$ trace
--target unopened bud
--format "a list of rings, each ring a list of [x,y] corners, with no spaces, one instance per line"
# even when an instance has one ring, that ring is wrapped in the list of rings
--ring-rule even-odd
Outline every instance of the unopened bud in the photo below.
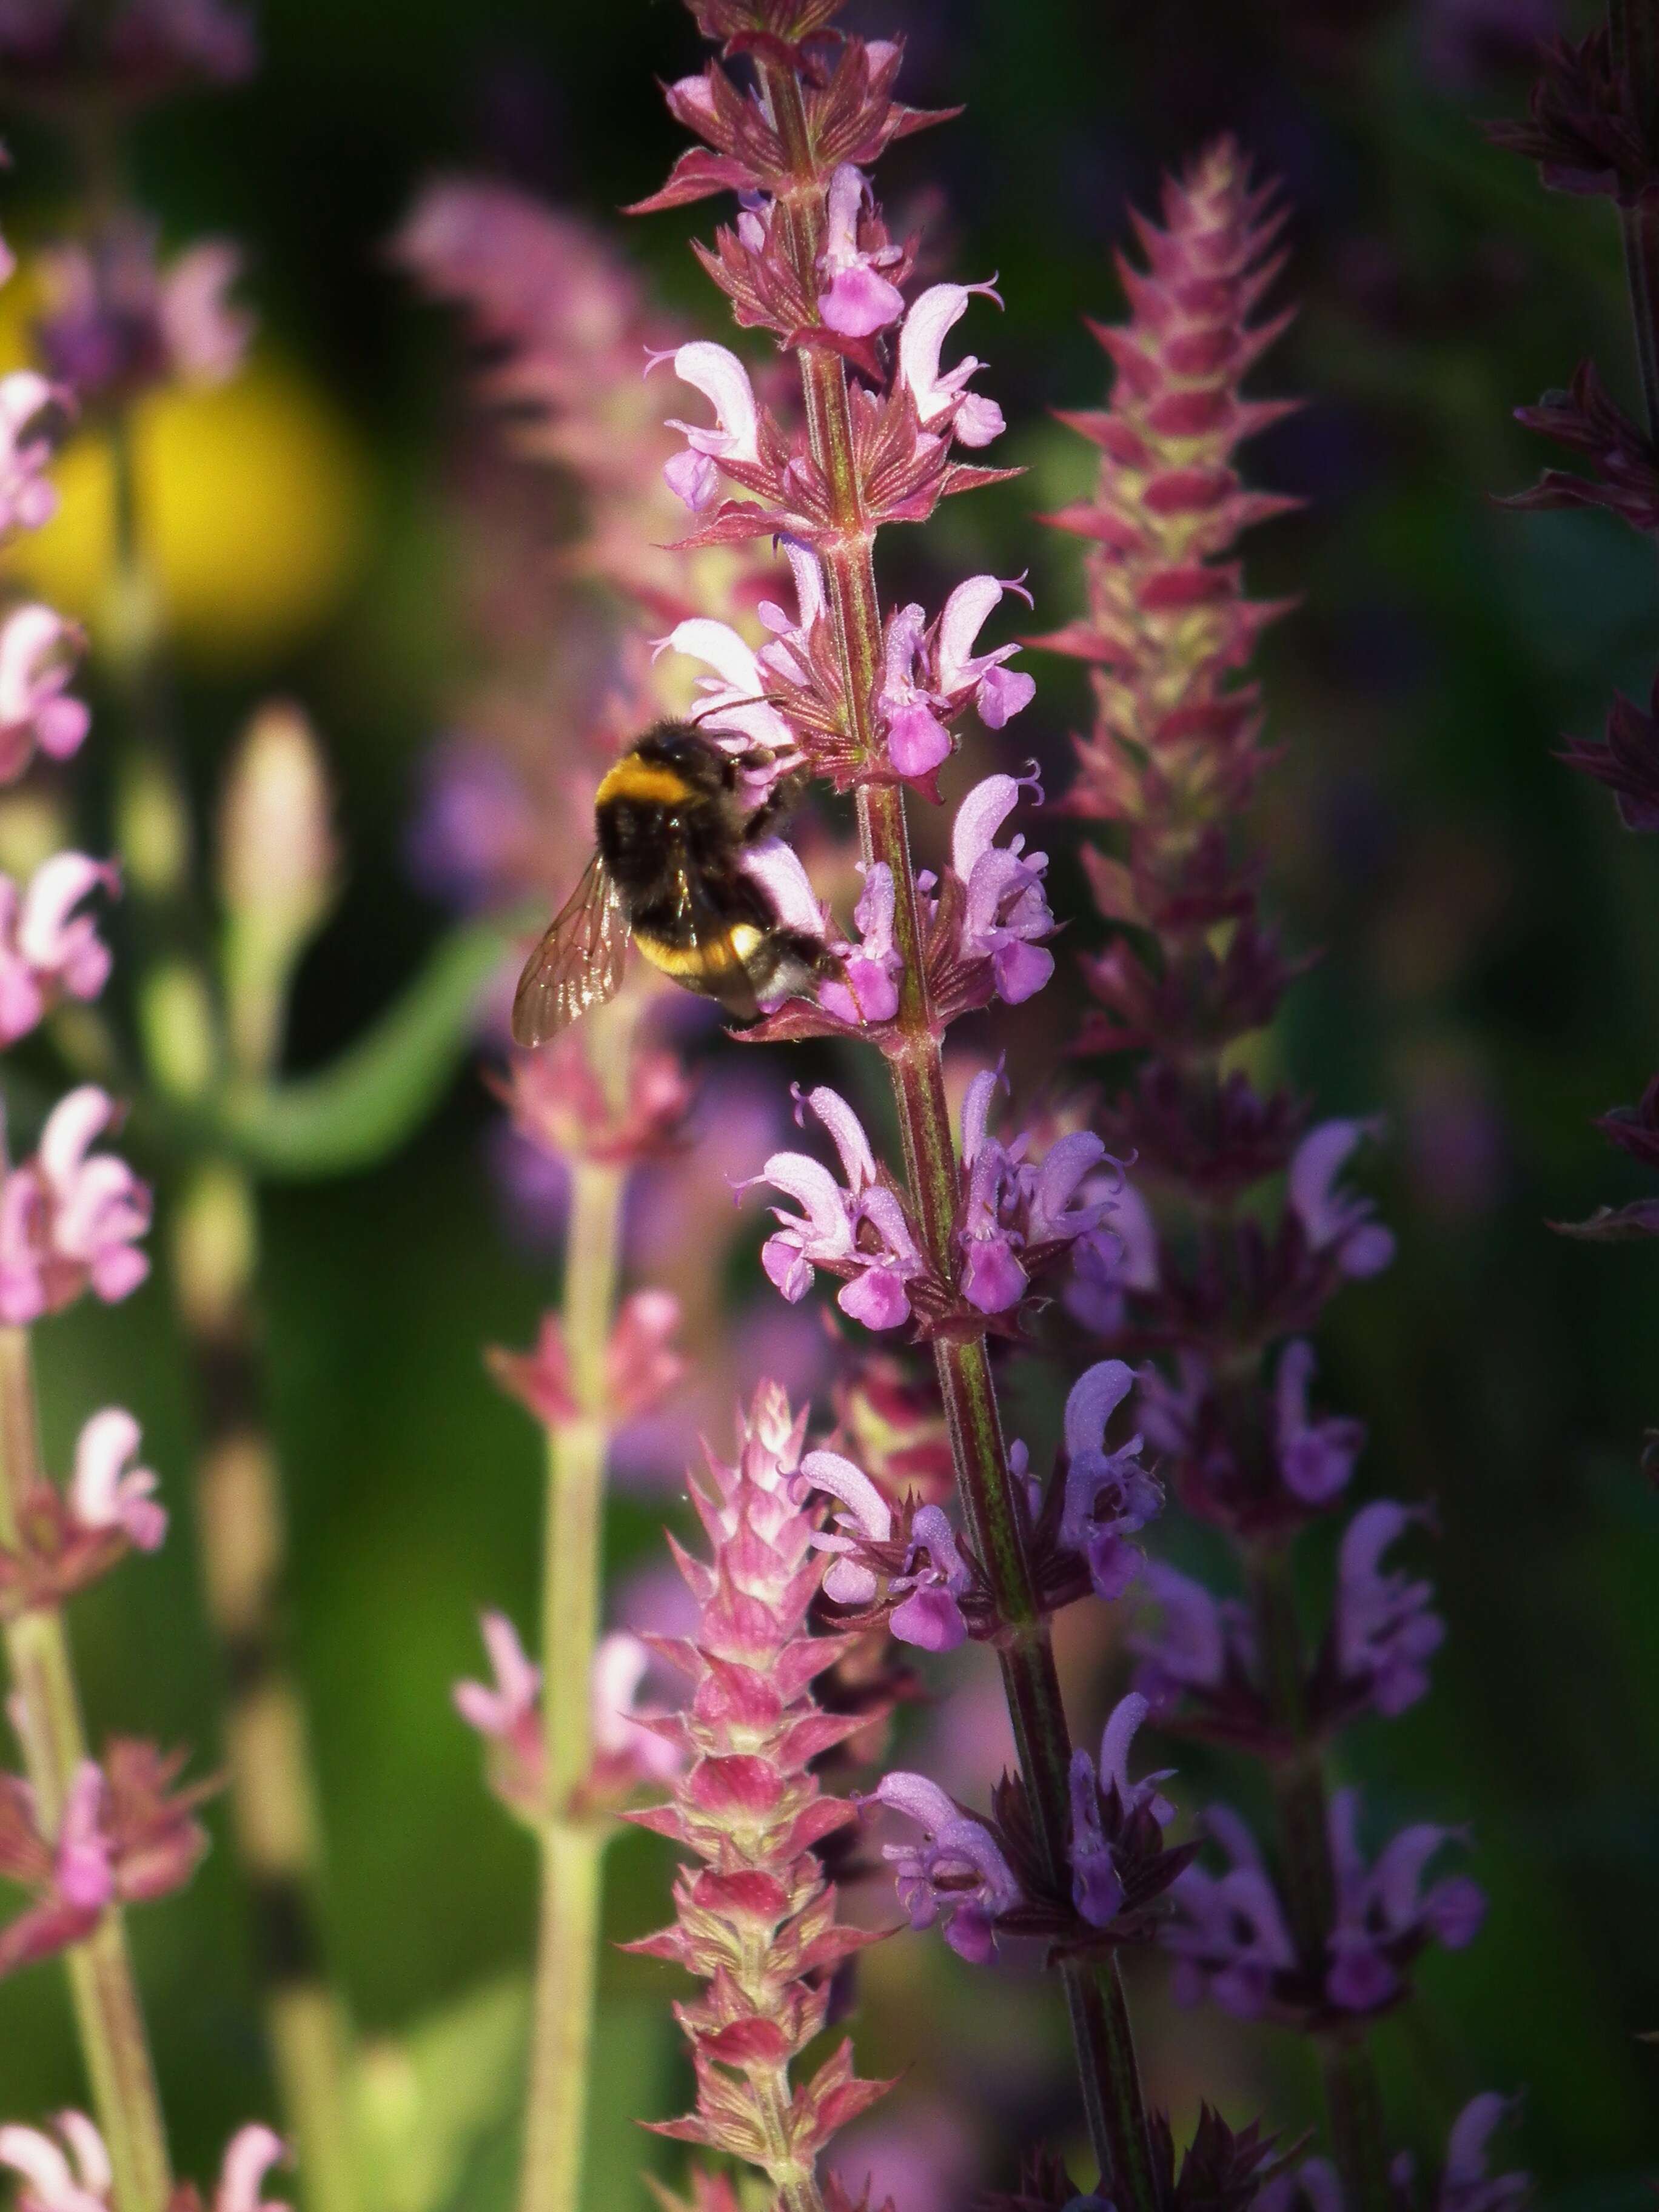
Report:
[[[223,792],[219,818],[218,864],[222,895],[228,908],[280,918],[286,930],[307,937],[321,920],[332,897],[337,857],[330,822],[331,793],[320,747],[307,720],[297,705],[279,701],[267,703],[254,714],[231,762]]]
[[[337,854],[331,826],[329,783],[320,748],[305,714],[293,704],[275,701],[254,715],[230,764],[220,810],[217,857],[220,886],[228,923],[225,954],[225,991],[232,1057],[241,1073],[261,1077],[276,1060],[294,967],[333,903]]]

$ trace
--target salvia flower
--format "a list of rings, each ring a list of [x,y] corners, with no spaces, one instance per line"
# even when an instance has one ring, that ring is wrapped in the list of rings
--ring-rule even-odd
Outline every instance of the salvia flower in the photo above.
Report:
[[[715,425],[709,428],[671,417],[669,426],[685,436],[685,450],[665,465],[664,477],[672,492],[696,513],[707,508],[720,496],[719,460],[759,463],[757,441],[758,406],[747,370],[731,350],[712,341],[695,340],[678,346],[670,356],[675,375],[704,395],[715,412]],[[653,356],[647,365],[654,367],[659,356]]]
[[[833,1968],[872,1938],[836,1923],[835,1893],[814,1847],[851,1819],[851,1808],[823,1794],[811,1763],[863,1725],[860,1716],[832,1716],[817,1706],[809,1685],[844,1649],[842,1639],[809,1636],[806,1618],[821,1573],[811,1540],[816,1520],[798,1477],[805,1426],[775,1384],[763,1383],[742,1425],[734,1461],[710,1460],[691,1493],[713,1552],[708,1561],[679,1556],[700,1615],[695,1636],[658,1647],[690,1676],[693,1692],[684,1712],[657,1728],[687,1759],[670,1806],[630,1817],[687,1846],[702,1863],[678,1875],[674,1925],[631,1948],[683,1966],[705,1986],[677,2012],[693,2047],[697,2110],[657,2130],[762,2167],[775,2191],[810,2179],[826,2142],[883,2093],[885,2084],[858,2081],[845,2043],[797,2087],[789,2069],[825,2026]]]
[[[31,603],[13,608],[0,623],[0,782],[15,781],[39,751],[52,759],[66,759],[77,751],[89,728],[90,715],[83,702],[69,696],[66,690],[84,640],[78,628],[46,605]]]
[[[544,1814],[545,1755],[540,1702],[542,1670],[528,1658],[513,1621],[499,1612],[489,1611],[481,1615],[480,1628],[494,1680],[489,1684],[466,1679],[453,1685],[453,1702],[462,1719],[484,1739],[489,1748],[490,1785],[501,1800],[522,1818],[534,1822]]]
[[[967,309],[970,298],[978,294],[1001,305],[993,283],[971,285],[944,283],[929,288],[911,303],[901,329],[898,345],[898,380],[913,401],[921,430],[934,436],[951,436],[964,446],[979,448],[994,441],[1006,426],[997,403],[967,389],[972,378],[984,364],[976,356],[967,355],[948,373],[941,368],[940,357],[945,337]]]
[[[825,325],[848,337],[866,337],[899,320],[904,311],[903,295],[884,273],[903,261],[903,249],[886,244],[860,246],[860,222],[871,198],[868,180],[854,165],[846,162],[833,173],[827,193],[825,242],[817,264],[825,285],[817,300],[818,312]]]
[[[824,1595],[836,1604],[857,1609],[862,1620],[884,1614],[892,1634],[900,1640],[935,1652],[955,1649],[969,1633],[961,1601],[975,1590],[975,1578],[960,1550],[950,1520],[939,1505],[908,1504],[899,1516],[863,1470],[837,1452],[820,1449],[806,1455],[801,1467],[805,1481],[836,1498],[844,1510],[836,1516],[835,1530],[814,1535],[815,1547],[836,1554],[823,1581]],[[881,1606],[872,1614],[880,1591]]]
[[[627,1295],[618,1308],[605,1349],[602,1418],[618,1427],[653,1412],[685,1374],[685,1362],[672,1345],[682,1319],[679,1301],[670,1292],[647,1287]],[[496,1383],[549,1430],[561,1429],[586,1415],[574,1391],[561,1318],[550,1312],[543,1316],[535,1349],[522,1354],[491,1347],[486,1358]]]
[[[987,726],[1000,729],[1035,696],[1035,680],[1005,665],[1021,648],[1012,642],[979,654],[973,651],[981,628],[1009,589],[1030,599],[1023,586],[984,574],[971,577],[953,590],[936,621],[930,625],[920,604],[898,607],[888,618],[884,640],[884,682],[877,702],[886,726],[888,759],[898,776],[927,781],[948,756],[952,745],[948,726],[972,702]]]
[[[1445,1877],[1424,1886],[1428,1866],[1456,1832],[1423,1822],[1400,1831],[1368,1867],[1358,1842],[1358,1792],[1346,1789],[1333,1794],[1329,1815],[1332,1856],[1337,1887],[1337,1917],[1328,1940],[1329,1964],[1325,1986],[1329,2002],[1346,2013],[1370,2012],[1392,2002],[1402,1990],[1404,1968],[1411,1958],[1432,1939],[1450,1950],[1465,1948],[1477,1935],[1485,1916],[1485,1899],[1478,1886],[1466,1876]]]
[[[75,911],[96,888],[113,894],[118,887],[118,872],[112,864],[97,862],[79,853],[64,851],[42,862],[21,892],[9,878],[0,876],[0,1048],[11,1044],[36,1027],[60,994],[90,1001],[100,994],[108,976],[112,958],[90,915]]]
[[[1025,852],[1024,836],[1017,834],[1006,847],[994,842],[1026,788],[1042,803],[1042,788],[1034,775],[1019,779],[999,774],[984,779],[967,793],[958,808],[952,830],[951,870],[962,888],[961,918],[951,953],[964,968],[988,962],[996,995],[1010,1005],[1022,1003],[1043,988],[1054,972],[1054,958],[1042,942],[1055,928],[1044,884],[1047,855]]]
[[[1413,1522],[1429,1516],[1384,1499],[1364,1506],[1346,1529],[1340,1550],[1334,1625],[1334,1654],[1339,1674],[1346,1686],[1357,1686],[1365,1704],[1385,1717],[1395,1717],[1425,1695],[1429,1687],[1428,1662],[1444,1639],[1444,1624],[1432,1610],[1434,1593],[1430,1583],[1382,1568],[1382,1557]]]
[[[0,1185],[0,1321],[16,1327],[60,1310],[88,1288],[106,1304],[124,1299],[146,1279],[150,1263],[136,1242],[149,1228],[149,1191],[118,1157],[89,1150],[116,1118],[116,1103],[96,1085],[84,1085],[66,1095],[47,1116],[36,1154],[7,1173]]]
[[[15,1550],[0,1549],[0,1617],[12,1617],[33,1607],[54,1605],[106,1573],[131,1548],[151,1553],[165,1540],[167,1513],[156,1501],[157,1478],[150,1469],[130,1465],[140,1445],[139,1425],[125,1410],[109,1407],[87,1420],[77,1441],[71,1479],[64,1489],[43,1480],[22,1500],[21,1540]]]
[[[514,1054],[506,1081],[494,1086],[508,1109],[514,1129],[544,1152],[562,1159],[584,1158],[617,1166],[631,1166],[669,1156],[680,1146],[696,1094],[695,1084],[678,1054],[635,1035],[629,1042],[626,1080],[614,1091],[600,1079],[580,1033],[567,1030],[537,1052]]]
[[[1177,1960],[1176,1998],[1188,2004],[1206,1992],[1221,2007],[1245,2018],[1267,2017],[1293,2024],[1367,2015],[1390,2006],[1403,1993],[1408,1963],[1431,1941],[1455,1950],[1472,1942],[1484,1918],[1485,1899],[1478,1887],[1466,1877],[1445,1877],[1424,1886],[1427,1867],[1455,1832],[1426,1823],[1401,1831],[1368,1866],[1357,1841],[1358,1793],[1347,1789],[1333,1794],[1328,1816],[1336,1891],[1336,1912],[1317,1973],[1298,1956],[1274,1881],[1242,1820],[1224,1806],[1208,1808],[1204,1825],[1232,1863],[1219,1876],[1197,1863],[1184,1869],[1171,1890],[1181,1917],[1161,1930],[1161,1941]]]
[[[780,1228],[763,1246],[762,1262],[775,1287],[793,1304],[805,1297],[819,1267],[843,1279],[836,1302],[849,1316],[878,1331],[899,1326],[911,1316],[911,1285],[926,1272],[926,1264],[896,1190],[878,1165],[867,1136],[851,1106],[835,1091],[822,1085],[796,1101],[798,1119],[804,1106],[829,1130],[841,1159],[844,1187],[816,1158],[794,1152],[775,1152],[739,1191],[766,1183],[780,1188],[803,1210],[798,1216],[773,1207]]]
[[[853,915],[860,939],[842,957],[840,970],[819,985],[819,1004],[838,1018],[851,1024],[871,1024],[889,1021],[897,1013],[903,963],[894,940],[896,896],[891,870],[884,862],[860,864],[865,884]]]
[[[0,532],[41,527],[57,511],[58,492],[46,472],[53,457],[52,422],[69,404],[69,395],[33,370],[15,370],[0,378]]]
[[[1109,1600],[1121,1596],[1144,1563],[1140,1552],[1127,1541],[1163,1509],[1161,1486],[1139,1462],[1143,1439],[1138,1434],[1115,1451],[1105,1449],[1105,1434],[1112,1417],[1134,1386],[1135,1376],[1121,1360],[1107,1360],[1092,1365],[1073,1387],[1066,1400],[1064,1430],[1067,1463],[1060,1535],[1062,1542],[1085,1557],[1096,1593]]]
[[[1358,1193],[1339,1187],[1338,1179],[1346,1162],[1365,1136],[1376,1133],[1376,1122],[1336,1119],[1318,1125],[1299,1143],[1287,1172],[1289,1204],[1312,1251],[1328,1254],[1343,1275],[1364,1279],[1387,1268],[1394,1256],[1395,1241],[1391,1232],[1374,1220],[1375,1204]]]
[[[1145,1561],[1139,1571],[1140,1593],[1156,1610],[1156,1626],[1138,1627],[1127,1641],[1138,1661],[1133,1684],[1159,1722],[1166,1726],[1195,1700],[1206,1713],[1221,1705],[1230,1686],[1243,1690],[1249,1715],[1254,1719],[1260,1707],[1252,1680],[1256,1662],[1255,1638],[1247,1609],[1236,1601],[1219,1600],[1202,1583],[1158,1559]]]
[[[1192,1852],[1164,1853],[1161,1833],[1174,1817],[1174,1808],[1157,1788],[1174,1770],[1165,1770],[1131,1783],[1127,1767],[1133,1737],[1150,1711],[1146,1698],[1133,1692],[1121,1698],[1105,1723],[1097,1765],[1085,1748],[1074,1751],[1070,1769],[1071,1828],[1069,1844],[1074,1906],[1081,1918],[1095,1929],[1110,1929],[1122,1922],[1127,1911],[1145,1905],[1174,1881]],[[1140,1877],[1142,1862],[1156,1874],[1151,1887]]]
[[[0,1935],[0,1974],[84,1940],[110,1904],[146,1902],[168,1894],[187,1882],[207,1848],[207,1837],[195,1814],[198,1804],[218,1786],[211,1782],[174,1790],[185,1754],[162,1754],[153,1745],[134,1739],[112,1739],[102,1765],[82,1760],[71,1780],[54,1834],[43,1832],[33,1789],[16,1777],[0,1776],[0,1875],[32,1893],[30,1904]]]
[[[884,1844],[882,1854],[892,1868],[899,1900],[915,1929],[922,1930],[939,1923],[950,1947],[971,1963],[983,1964],[994,1954],[997,1921],[1015,1911],[1024,1900],[1020,1885],[1002,1850],[987,1826],[963,1809],[934,1783],[921,1774],[900,1771],[884,1776],[873,1800],[911,1820],[921,1832],[921,1840]]]
[[[1323,1505],[1346,1487],[1365,1437],[1364,1425],[1348,1417],[1312,1417],[1307,1394],[1316,1365],[1312,1345],[1298,1338],[1285,1346],[1279,1356],[1275,1379],[1276,1450],[1280,1474],[1287,1490],[1307,1505]]]
[[[1097,1172],[1106,1158],[1103,1142],[1091,1132],[1073,1129],[1055,1138],[1040,1160],[1029,1160],[1030,1133],[1018,1133],[1006,1146],[988,1133],[990,1109],[1003,1078],[1000,1068],[980,1071],[964,1095],[961,1117],[963,1194],[954,1237],[962,1256],[961,1291],[967,1307],[984,1316],[1004,1316],[1017,1308],[1036,1278],[1068,1256],[1076,1243],[1100,1232],[1112,1209],[1112,1192],[1098,1185]],[[1091,1199],[1084,1194],[1092,1185],[1098,1194]]]

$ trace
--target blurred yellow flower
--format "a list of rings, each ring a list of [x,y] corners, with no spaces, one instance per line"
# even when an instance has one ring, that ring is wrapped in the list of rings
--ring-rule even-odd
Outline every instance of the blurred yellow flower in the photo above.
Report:
[[[143,532],[159,589],[161,617],[173,646],[188,659],[221,669],[262,664],[296,642],[335,610],[358,571],[365,541],[368,492],[366,462],[347,427],[313,386],[291,368],[259,360],[222,387],[165,390],[142,402],[136,413],[137,465]],[[88,625],[95,642],[108,605],[112,554],[112,471],[107,441],[91,429],[70,440],[55,470],[62,505],[53,522],[12,548],[7,565],[18,581]]]

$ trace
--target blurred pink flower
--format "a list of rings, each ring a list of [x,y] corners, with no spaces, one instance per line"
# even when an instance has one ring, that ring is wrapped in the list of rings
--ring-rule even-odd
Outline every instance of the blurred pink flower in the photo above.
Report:
[[[37,869],[22,894],[10,878],[0,876],[0,1048],[9,1045],[34,1029],[60,992],[88,1001],[99,996],[107,978],[112,959],[92,917],[73,910],[100,885],[112,895],[119,888],[118,869],[74,851],[54,854]]]
[[[33,370],[16,370],[0,378],[0,532],[41,527],[57,511],[58,494],[45,472],[52,457],[52,441],[45,427],[49,411],[64,409],[70,396]]]
[[[106,1304],[123,1299],[146,1279],[150,1262],[136,1243],[150,1225],[150,1193],[120,1158],[107,1153],[88,1157],[89,1147],[116,1118],[116,1103],[96,1085],[83,1085],[61,1100],[46,1120],[35,1155],[6,1174],[0,1186],[0,1322],[20,1327],[63,1308],[88,1287]]]
[[[37,749],[53,759],[65,759],[77,751],[89,727],[89,711],[81,701],[64,696],[84,641],[80,629],[46,605],[31,603],[14,608],[0,624],[0,784],[15,781],[28,765]]]

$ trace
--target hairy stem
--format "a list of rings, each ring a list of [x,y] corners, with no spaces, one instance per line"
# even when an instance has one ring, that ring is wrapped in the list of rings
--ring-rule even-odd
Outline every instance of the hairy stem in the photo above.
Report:
[[[115,2212],[163,2212],[173,2186],[164,2124],[120,1907],[111,1905],[90,1936],[66,1955],[71,1996],[96,2116],[112,2158]],[[26,1765],[44,1832],[56,1831],[77,1769],[88,1756],[67,1633],[58,1609],[34,1609],[6,1624],[5,1645]],[[15,1545],[29,1495],[43,1481],[30,1342],[27,1330],[0,1328],[0,1544]]]
[[[1309,1728],[1304,1696],[1306,1662],[1295,1604],[1288,1548],[1278,1544],[1248,1553],[1245,1565],[1264,1684],[1277,1730],[1288,1747],[1272,1769],[1286,1907],[1302,1966],[1311,1974],[1322,1978],[1328,1960],[1328,1939],[1335,1917],[1336,1887],[1329,1841],[1327,1776],[1322,1747]],[[1389,2212],[1394,2203],[1378,2080],[1368,2039],[1358,2027],[1344,2035],[1320,2038],[1321,2059],[1333,2144],[1347,2202],[1358,2212]]]
[[[201,1407],[202,1434],[195,1469],[198,1533],[209,1618],[219,1646],[225,1685],[224,1727],[232,1820],[253,1905],[255,1953],[281,2105],[293,2132],[309,2212],[354,2212],[362,2197],[349,2094],[351,2033],[343,2004],[329,1982],[315,1900],[322,1877],[322,1841],[303,1706],[289,1663],[280,1594],[286,1551],[279,1468],[266,1421],[254,1291],[258,1238],[254,1192],[240,1168],[210,1157],[197,1161],[179,1206],[172,1255],[173,1276]]]
[[[578,1417],[550,1431],[542,1631],[547,1805],[520,2212],[576,2212],[581,2198],[605,1827],[581,1810],[578,1796],[592,1760],[591,1684],[600,1609],[604,1491],[608,1437],[604,1365],[617,1300],[625,1171],[614,1165],[579,1158],[573,1164],[562,1322]],[[591,1018],[590,1050],[614,1101],[625,1092],[635,1012],[622,1000]]]
[[[1068,1887],[1070,1739],[1047,1625],[1036,1598],[985,1342],[939,1340],[934,1346],[958,1490],[1003,1624],[998,1648],[1021,1769],[1052,1882]],[[887,1054],[902,1133],[907,1182],[930,1260],[946,1280],[955,1273],[951,1244],[958,1183],[937,1026],[929,1004],[921,927],[902,791],[892,784],[861,783],[856,796],[864,856],[890,867],[895,890],[895,942],[903,963],[896,1040]],[[829,484],[838,541],[823,550],[827,600],[854,735],[863,759],[873,766],[881,750],[874,714],[882,666],[882,623],[873,564],[873,529],[862,507],[845,364],[831,349],[803,345],[799,357],[811,449]],[[1146,2112],[1115,1960],[1095,1972],[1074,1962],[1062,1969],[1091,2146],[1125,2212],[1153,2212],[1155,2199]],[[798,179],[777,209],[803,287],[811,297],[824,223],[823,187],[816,179],[799,78],[779,62],[761,60],[761,82]]]

